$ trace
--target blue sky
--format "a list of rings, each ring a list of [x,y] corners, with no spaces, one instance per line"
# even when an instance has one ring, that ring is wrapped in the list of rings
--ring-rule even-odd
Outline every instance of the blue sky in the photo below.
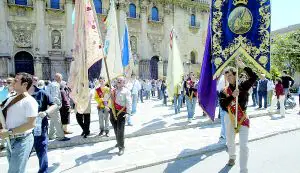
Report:
[[[296,24],[300,24],[300,0],[271,0],[272,16],[271,31],[286,27],[290,25]]]

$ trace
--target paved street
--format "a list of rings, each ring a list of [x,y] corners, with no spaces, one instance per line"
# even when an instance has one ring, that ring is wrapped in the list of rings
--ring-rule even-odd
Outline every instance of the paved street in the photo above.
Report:
[[[132,118],[134,126],[127,126],[125,131],[126,137],[134,137],[143,135],[156,133],[174,130],[183,129],[194,127],[198,127],[204,125],[212,124],[211,120],[207,117],[202,116],[202,112],[200,106],[196,106],[195,120],[191,123],[187,123],[187,115],[186,106],[182,109],[181,113],[174,115],[174,110],[169,101],[168,107],[162,105],[162,101],[155,98],[150,99],[152,100],[144,100],[144,103],[138,103],[137,112]],[[71,121],[70,130],[75,132],[67,137],[71,137],[71,140],[67,142],[51,141],[49,145],[50,148],[59,148],[69,146],[75,146],[77,145],[104,141],[108,140],[112,140],[114,135],[112,130],[110,134],[113,137],[107,138],[100,138],[97,136],[99,132],[99,125],[97,111],[96,106],[95,101],[92,105],[91,124],[90,129],[92,134],[89,138],[83,139],[80,135],[82,131],[79,125],[78,125],[74,114],[71,115]],[[268,110],[258,110],[254,107],[249,107],[247,111],[249,116],[252,117],[261,116],[266,114]],[[298,112],[298,107],[293,110],[287,110],[287,113]],[[249,105],[252,105],[251,98],[249,101]],[[218,108],[216,111],[216,115],[218,115]],[[297,101],[298,97],[295,98]]]
[[[299,157],[300,153],[299,147],[300,143],[300,131],[292,132],[272,137],[250,143],[249,148],[250,148],[249,165],[249,173],[299,173],[300,171]],[[199,172],[212,173],[239,173],[239,166],[238,162],[234,167],[229,167],[225,165],[227,161],[228,157],[227,152],[223,150],[222,152],[218,152],[208,153],[202,155],[191,157],[184,159],[174,161],[176,162],[171,162],[131,172],[132,173],[177,173],[195,173]],[[239,153],[239,150],[236,151]]]
[[[125,153],[122,157],[117,156],[117,149],[112,147],[117,143],[113,140],[103,142],[80,145],[75,147],[61,148],[49,151],[49,164],[51,172],[71,172],[69,173],[78,172],[115,172],[139,168],[144,166],[148,166],[152,164],[159,163],[192,155],[205,153],[219,149],[224,149],[225,145],[219,141],[220,125],[218,124],[212,124],[214,125],[202,126],[196,126],[196,127],[183,130],[172,131],[147,135],[126,139],[125,144],[126,149]],[[259,117],[251,119],[251,124],[250,139],[257,139],[282,132],[300,128],[299,116],[294,109],[293,111],[288,113],[284,119],[280,119],[277,114],[272,118],[268,116]],[[33,154],[29,161],[27,169],[27,173],[35,173],[38,169],[38,162],[37,157]],[[6,172],[8,164],[6,158],[2,157],[0,160],[1,171]],[[196,121],[201,121],[203,117],[198,117]],[[164,110],[169,108],[160,108]],[[172,115],[168,115],[168,117],[172,117]],[[149,113],[145,110],[149,115],[152,113]],[[153,114],[153,116],[159,116],[154,114]]]

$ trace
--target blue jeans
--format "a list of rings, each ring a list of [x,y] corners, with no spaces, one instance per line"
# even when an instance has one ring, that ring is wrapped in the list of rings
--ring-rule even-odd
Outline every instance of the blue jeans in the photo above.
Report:
[[[42,132],[41,136],[34,136],[34,148],[36,152],[36,154],[39,160],[39,169],[38,173],[47,173],[48,171],[48,158],[47,154],[48,150],[48,121],[46,117],[45,117],[42,122]]]
[[[137,102],[138,98],[138,94],[133,94],[131,95],[132,99],[132,112],[130,113],[135,114],[136,112]]]
[[[180,93],[180,95],[174,96],[174,104],[175,114],[180,113],[180,109],[182,104],[183,97]]]
[[[258,91],[259,101],[259,108],[262,108],[262,98],[264,98],[264,108],[267,108],[267,91]]]
[[[257,92],[257,90],[253,90],[252,97],[253,104],[254,106],[258,105]]]
[[[143,104],[143,94],[144,94],[142,89],[141,91],[140,89],[140,99]]]
[[[226,138],[226,130],[225,125],[224,116],[227,116],[227,112],[223,110],[223,109],[219,107],[221,122],[221,132],[220,136],[224,138],[225,140]]]
[[[33,146],[34,142],[33,134],[31,133],[27,135],[28,136],[12,139],[11,139],[10,143],[11,141],[12,152],[9,151],[9,149],[7,149],[7,157],[9,165],[8,173],[24,173],[25,171],[27,162]]]
[[[187,106],[188,116],[189,119],[193,118],[195,113],[195,109],[197,98],[195,97],[194,96],[191,100],[187,95],[186,98],[186,102]]]
[[[150,91],[148,90],[146,90],[146,100],[150,99]]]
[[[286,102],[288,98],[287,97],[287,96],[289,92],[289,88],[284,88],[284,92],[285,96],[284,105],[286,105]]]

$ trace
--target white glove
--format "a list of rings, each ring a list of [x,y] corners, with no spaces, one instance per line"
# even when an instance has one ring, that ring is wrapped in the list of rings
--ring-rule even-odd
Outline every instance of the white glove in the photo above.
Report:
[[[39,117],[43,118],[47,116],[47,113],[45,112],[39,112],[38,115]]]
[[[131,114],[127,113],[123,116],[123,117],[127,119],[130,118],[128,117],[132,115]]]

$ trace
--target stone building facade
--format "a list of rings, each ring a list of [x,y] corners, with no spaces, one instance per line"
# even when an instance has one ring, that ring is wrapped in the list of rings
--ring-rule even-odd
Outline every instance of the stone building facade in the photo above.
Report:
[[[72,60],[73,34],[72,15],[74,7],[74,0],[0,0],[0,76],[4,77],[11,73],[25,71],[36,75],[43,79],[52,79],[56,72],[61,72],[66,79],[68,77],[69,67]],[[182,59],[184,67],[186,72],[192,71],[199,72],[203,55],[209,12],[209,2],[204,0],[115,0],[117,9],[120,38],[121,40],[126,20],[128,25],[133,56],[135,60],[135,64],[134,71],[142,78],[161,78],[166,75],[168,55],[168,46],[170,42],[170,32],[173,26],[176,31]],[[94,0],[104,39],[106,33],[103,20],[107,15],[109,7],[109,0]],[[99,65],[94,65],[91,71],[98,71]]]

